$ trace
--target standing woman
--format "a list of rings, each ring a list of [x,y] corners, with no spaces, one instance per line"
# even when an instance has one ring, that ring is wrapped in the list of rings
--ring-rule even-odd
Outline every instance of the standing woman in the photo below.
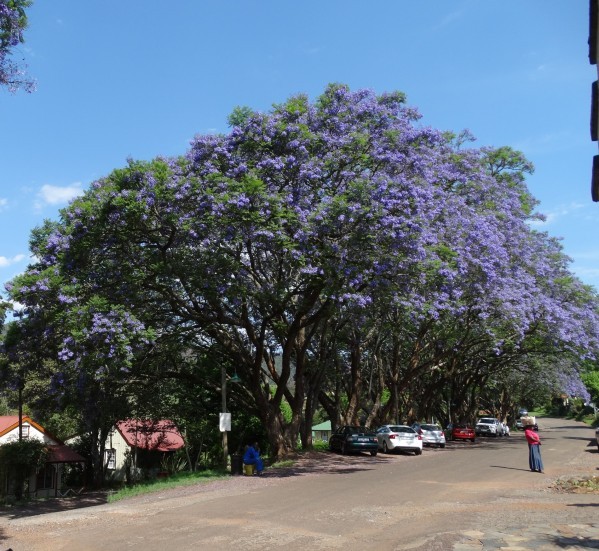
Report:
[[[533,425],[526,425],[524,433],[529,446],[529,465],[531,471],[543,473],[543,464],[540,451],[541,442],[538,433],[533,430]]]

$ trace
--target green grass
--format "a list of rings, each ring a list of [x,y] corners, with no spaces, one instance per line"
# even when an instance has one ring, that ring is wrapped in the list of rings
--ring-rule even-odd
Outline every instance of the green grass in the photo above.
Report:
[[[290,459],[288,460],[282,460],[274,463],[269,467],[272,468],[279,468],[292,467],[295,462],[296,461]]]
[[[133,486],[123,488],[113,493],[108,496],[108,502],[110,503],[140,495],[166,490],[171,488],[192,485],[204,482],[206,483],[212,481],[230,477],[230,475],[225,473],[221,470],[208,470],[192,473],[177,473],[168,478],[154,480],[137,484]]]

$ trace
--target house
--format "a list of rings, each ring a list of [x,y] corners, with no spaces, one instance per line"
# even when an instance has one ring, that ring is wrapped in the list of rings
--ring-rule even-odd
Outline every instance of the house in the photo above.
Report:
[[[331,428],[331,421],[326,421],[312,427],[312,440],[321,440],[327,442],[331,434],[332,429]]]
[[[163,462],[176,451],[184,447],[184,440],[174,423],[169,420],[130,420],[118,421],[108,436],[105,446],[105,458],[106,478],[117,481],[125,481],[132,473],[137,477],[143,471],[151,473],[157,473],[161,471]]]
[[[65,494],[66,489],[63,485],[63,475],[67,464],[84,464],[85,459],[59,439],[54,436],[28,416],[22,416],[22,439],[36,440],[45,443],[49,453],[44,467],[38,472],[31,472],[26,483],[26,491],[30,497],[57,497]],[[0,445],[19,440],[19,415],[0,416]],[[1,480],[0,494],[11,495],[14,490],[12,482],[7,472],[6,480]]]

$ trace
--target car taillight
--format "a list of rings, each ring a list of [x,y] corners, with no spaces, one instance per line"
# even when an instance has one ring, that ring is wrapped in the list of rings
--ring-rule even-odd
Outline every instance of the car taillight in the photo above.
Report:
[[[417,440],[422,440],[422,438],[421,434],[418,434],[417,438],[419,439]]]
[[[389,437],[391,439],[395,439],[396,437],[396,435],[394,434],[390,434]]]

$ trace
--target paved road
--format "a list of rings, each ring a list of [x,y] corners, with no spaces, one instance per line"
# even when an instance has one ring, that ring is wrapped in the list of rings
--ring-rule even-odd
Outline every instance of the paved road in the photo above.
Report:
[[[551,488],[556,479],[572,475],[597,474],[599,454],[589,443],[593,431],[581,423],[545,418],[539,422],[546,474],[531,473],[528,469],[526,443],[521,432],[508,438],[480,439],[476,444],[452,443],[444,449],[425,450],[422,456],[390,455],[346,457],[327,453],[325,462],[285,471],[272,471],[261,477],[233,477],[223,482],[71,512],[0,519],[0,551],[10,546],[15,551],[93,551],[135,549],[147,551],[213,549],[217,550],[314,549],[418,550],[571,549],[599,548],[599,495],[558,493]]]

